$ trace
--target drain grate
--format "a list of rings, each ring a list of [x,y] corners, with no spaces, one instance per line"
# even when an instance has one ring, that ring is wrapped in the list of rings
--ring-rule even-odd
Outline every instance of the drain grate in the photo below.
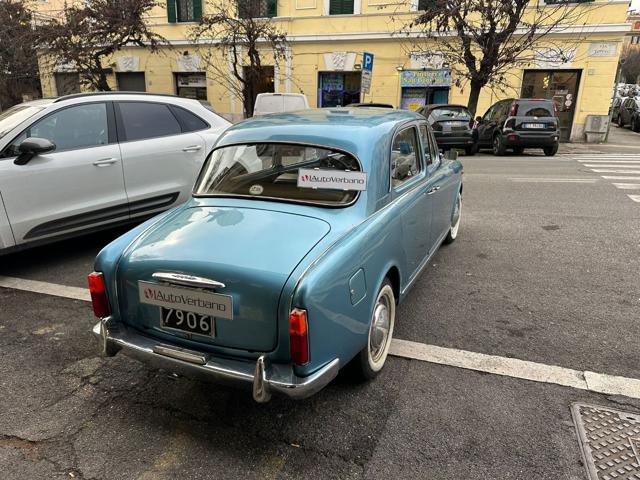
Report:
[[[640,480],[640,415],[594,405],[576,403],[572,404],[572,414],[582,449],[584,461],[591,480]]]

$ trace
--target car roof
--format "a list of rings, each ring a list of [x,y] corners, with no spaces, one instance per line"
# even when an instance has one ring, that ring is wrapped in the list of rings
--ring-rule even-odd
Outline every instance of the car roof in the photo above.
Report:
[[[359,108],[330,108],[312,109],[267,115],[246,120],[230,127],[219,140],[218,146],[242,143],[265,142],[287,142],[332,147],[349,152],[361,158],[370,158],[373,151],[383,142],[389,142],[397,126],[412,120],[425,120],[423,116],[411,111],[382,108]]]
[[[394,109],[393,105],[385,103],[375,102],[371,102],[367,103],[353,103],[346,105],[347,108],[354,107],[369,107],[376,108],[374,107],[383,108],[389,108]]]
[[[444,108],[450,107],[463,108],[468,110],[468,107],[464,105],[460,104],[428,104],[423,107],[425,109],[443,108],[441,107],[445,107]]]

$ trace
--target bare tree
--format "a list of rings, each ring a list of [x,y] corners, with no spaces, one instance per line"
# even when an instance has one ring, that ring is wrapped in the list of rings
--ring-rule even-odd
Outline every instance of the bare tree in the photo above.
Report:
[[[2,0],[0,6],[0,110],[21,102],[23,94],[40,92],[40,87],[36,49],[37,42],[35,32],[32,25],[33,13],[24,1],[16,0]]]
[[[287,49],[286,33],[280,31],[270,17],[270,8],[275,8],[275,0],[241,0],[237,2],[230,0],[218,1],[214,0],[207,5],[208,14],[203,17],[198,26],[193,28],[189,35],[193,41],[201,46],[200,50],[210,78],[214,79],[230,93],[241,99],[246,117],[252,115],[256,96],[268,89],[273,77],[274,70],[285,57]]]
[[[540,57],[560,63],[572,57],[578,40],[558,39],[557,35],[571,27],[583,25],[587,15],[595,7],[590,5],[569,3],[565,0],[547,0],[536,2],[529,0],[431,0],[423,13],[402,28],[400,34],[414,38],[412,51],[428,56],[436,54],[449,65],[456,77],[458,87],[468,83],[470,88],[468,106],[471,112],[475,114],[481,89],[486,86],[503,91],[511,84],[509,77],[516,68],[534,64]]]
[[[637,83],[640,76],[640,48],[636,47],[626,46],[621,55],[621,72],[626,83]]]
[[[51,66],[66,64],[71,66],[79,72],[82,82],[93,89],[100,91],[110,91],[107,76],[110,70],[105,63],[113,54],[130,45],[144,47],[156,52],[161,44],[166,43],[165,39],[150,28],[144,20],[152,8],[157,5],[157,0],[92,0],[85,2],[65,5],[60,17],[48,20],[38,27],[41,46],[45,49],[43,56],[48,60]]]

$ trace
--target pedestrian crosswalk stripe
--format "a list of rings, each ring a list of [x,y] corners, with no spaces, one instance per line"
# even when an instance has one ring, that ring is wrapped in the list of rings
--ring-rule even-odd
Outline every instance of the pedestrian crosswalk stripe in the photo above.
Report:
[[[640,203],[640,195],[628,195],[629,198],[635,202],[636,202]]]
[[[630,189],[640,189],[640,184],[626,183],[613,183],[614,186],[620,189],[625,189],[629,190]]]
[[[587,164],[583,163],[582,166],[590,168],[640,168],[640,162],[636,162],[632,164],[625,164],[605,163],[601,164],[595,163],[591,163]]]
[[[600,173],[614,173],[633,174],[640,174],[640,170],[634,170],[614,169],[592,169],[593,172]]]
[[[615,180],[640,180],[640,176],[604,176],[603,174],[602,179]]]

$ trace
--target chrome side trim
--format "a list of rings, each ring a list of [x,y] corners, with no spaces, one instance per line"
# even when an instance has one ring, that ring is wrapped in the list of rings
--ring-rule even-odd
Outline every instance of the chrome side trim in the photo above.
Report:
[[[160,272],[152,273],[152,278],[161,282],[186,286],[201,288],[219,289],[227,287],[224,283],[211,279],[180,273]]]
[[[93,326],[93,334],[98,339],[102,355],[113,356],[119,351],[126,355],[148,364],[152,367],[177,373],[184,376],[206,380],[252,387],[254,401],[267,403],[274,392],[296,399],[304,399],[318,392],[334,379],[338,373],[340,366],[339,358],[332,360],[307,377],[298,377],[290,364],[270,364],[264,354],[254,362],[243,359],[217,358],[210,354],[185,349],[164,343],[142,334],[122,324],[114,324],[109,316]]]

